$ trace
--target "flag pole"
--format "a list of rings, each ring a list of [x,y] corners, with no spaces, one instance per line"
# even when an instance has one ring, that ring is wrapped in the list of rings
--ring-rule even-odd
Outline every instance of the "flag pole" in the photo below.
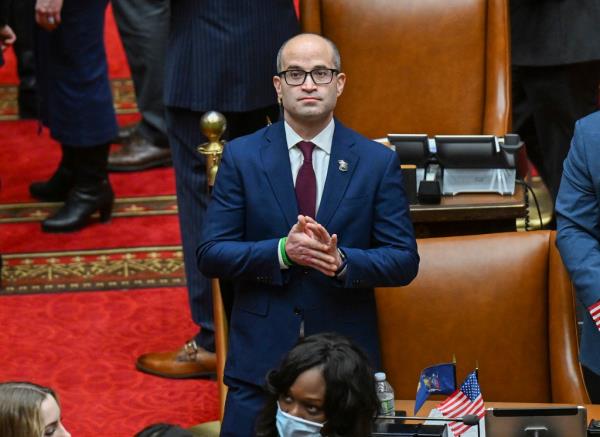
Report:
[[[481,387],[479,384],[479,365],[478,360],[476,360],[475,367],[475,373],[479,387]],[[481,437],[480,430],[480,421],[478,421],[477,424],[477,436],[480,437]],[[481,388],[480,389],[481,391]],[[484,416],[485,418],[485,415]]]

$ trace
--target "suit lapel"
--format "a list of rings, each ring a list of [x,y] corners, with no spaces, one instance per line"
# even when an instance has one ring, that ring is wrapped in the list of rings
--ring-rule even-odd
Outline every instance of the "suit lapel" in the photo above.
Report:
[[[288,150],[283,122],[279,122],[268,128],[265,134],[266,141],[261,147],[261,159],[269,182],[275,196],[290,228],[297,222],[298,209],[296,199],[292,176]]]
[[[349,130],[336,120],[329,165],[326,180],[317,215],[317,221],[326,227],[337,209],[346,191],[346,189],[357,166],[359,159],[358,155],[352,150],[354,143],[354,138]]]

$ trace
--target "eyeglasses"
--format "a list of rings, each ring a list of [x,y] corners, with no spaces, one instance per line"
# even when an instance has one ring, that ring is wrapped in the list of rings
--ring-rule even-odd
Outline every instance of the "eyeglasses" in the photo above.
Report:
[[[278,73],[278,75],[283,77],[286,83],[291,86],[298,86],[304,84],[306,77],[310,74],[312,81],[316,84],[327,84],[331,83],[333,76],[339,72],[337,69],[318,68],[311,71],[307,71],[295,69],[286,70]]]

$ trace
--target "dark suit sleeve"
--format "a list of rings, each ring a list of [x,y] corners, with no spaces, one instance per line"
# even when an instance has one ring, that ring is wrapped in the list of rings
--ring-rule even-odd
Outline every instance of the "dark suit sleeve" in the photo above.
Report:
[[[232,278],[262,282],[267,282],[273,285],[281,285],[283,281],[277,253],[278,239],[274,239],[259,241],[245,241],[245,221],[246,213],[244,189],[238,169],[230,147],[225,147],[217,178],[204,222],[202,241],[197,251],[198,266],[202,273],[209,277]]]
[[[579,298],[587,308],[600,300],[600,208],[598,194],[595,190],[591,170],[592,166],[591,159],[600,159],[600,155],[588,153],[594,149],[598,150],[600,144],[595,144],[588,138],[580,122],[578,122],[575,131],[570,151],[564,163],[564,169],[556,205],[557,221],[557,245],[564,263],[569,272]]]
[[[365,249],[342,247],[348,261],[347,270],[343,282],[343,286],[356,288],[365,287],[406,285],[414,279],[418,272],[419,258],[412,224],[409,214],[409,207],[403,187],[400,165],[397,155],[393,154],[380,182],[374,204],[373,223],[371,231],[372,247]]]

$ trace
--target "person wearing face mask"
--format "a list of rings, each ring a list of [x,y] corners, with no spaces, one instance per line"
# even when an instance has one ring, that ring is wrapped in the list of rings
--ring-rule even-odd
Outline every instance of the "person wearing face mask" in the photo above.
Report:
[[[377,410],[377,398],[375,393],[373,371],[365,354],[345,337],[330,332],[307,337],[299,342],[285,357],[279,369],[270,372],[267,377],[266,389],[269,398],[258,420],[256,437],[344,436],[351,437],[363,437],[370,434],[372,422]]]
[[[61,409],[56,393],[50,388],[27,382],[6,382],[0,384],[0,436],[5,437],[70,437],[71,435],[65,428],[61,420]]]

